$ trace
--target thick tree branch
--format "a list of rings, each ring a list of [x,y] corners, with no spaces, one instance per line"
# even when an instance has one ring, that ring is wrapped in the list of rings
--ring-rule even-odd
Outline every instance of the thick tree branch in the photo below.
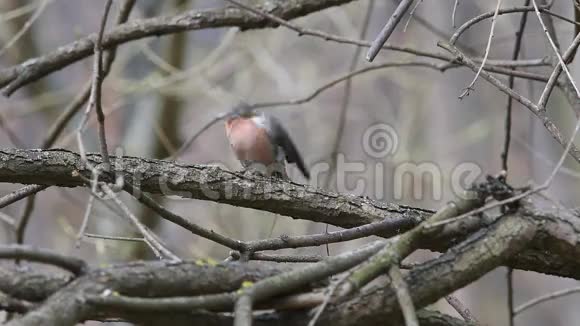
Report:
[[[389,219],[396,221],[397,230],[385,231],[385,234],[393,235],[410,228],[432,213],[431,211],[384,203],[351,195],[342,195],[290,182],[226,171],[216,166],[207,166],[125,156],[121,159],[111,156],[114,173],[121,174],[123,178],[141,191],[206,200],[267,211],[295,218],[327,223],[347,228]],[[8,150],[0,150],[0,182],[62,186],[70,187],[86,185],[86,180],[91,178],[91,171],[84,166],[78,154],[65,150]],[[102,163],[99,154],[87,154],[87,158],[94,166]]]
[[[53,265],[64,269],[74,274],[81,274],[85,272],[87,267],[84,261],[76,258],[63,255],[49,250],[30,247],[31,246],[19,245],[0,246],[0,259],[21,259],[29,261],[43,263]]]
[[[0,268],[0,291],[11,297],[21,300],[36,302],[44,300],[51,295],[68,284],[69,282],[73,280],[73,276],[69,274],[43,273],[34,271],[27,267],[22,267],[11,269],[4,266]]]
[[[124,294],[146,297],[164,297],[184,295],[195,295],[203,293],[215,293],[232,290],[240,286],[243,281],[254,281],[278,274],[280,270],[257,265],[236,263],[211,267],[189,262],[175,265],[154,262],[152,263],[135,263],[104,268],[93,271],[69,284],[69,279],[47,274],[40,274],[27,270],[13,270],[0,268],[0,290],[19,300],[41,301],[52,295],[40,308],[13,322],[19,325],[70,325],[74,317],[82,319],[98,319],[112,316],[139,323],[158,324],[170,320],[172,325],[189,325],[193,322],[204,322],[213,321],[218,325],[231,325],[232,318],[215,313],[205,313],[199,312],[189,313],[179,312],[185,310],[172,307],[164,310],[156,308],[155,312],[138,309],[125,310],[112,308],[96,309],[83,299],[108,292],[112,295],[117,292]],[[307,312],[303,310],[292,310],[287,313],[280,311],[274,314],[258,315],[254,318],[255,325],[296,325],[309,319]],[[417,314],[420,324],[444,326],[453,325],[471,325],[458,319],[433,311],[420,310]],[[295,304],[283,298],[267,301],[265,308],[271,303],[285,310]],[[73,309],[65,314],[58,313],[63,306]],[[298,301],[303,297],[294,296]],[[328,325],[326,322],[318,325]],[[289,305],[285,308],[284,302]]]
[[[140,191],[165,194],[212,201],[271,212],[301,219],[332,224],[344,228],[350,228],[387,219],[393,220],[393,229],[386,229],[378,235],[390,237],[410,229],[431,215],[432,211],[386,203],[381,203],[365,198],[349,195],[341,195],[290,182],[251,176],[223,170],[216,166],[190,165],[168,161],[126,157],[119,160],[115,157],[111,157],[115,173],[121,173],[124,179],[139,186]],[[580,224],[575,217],[563,210],[556,213],[537,211],[532,209],[521,212],[544,226],[530,248],[510,261],[509,265],[516,268],[580,279],[580,232]],[[0,182],[36,184],[73,187],[86,185],[86,181],[74,173],[89,177],[90,173],[81,162],[78,154],[64,150],[10,150],[0,150]],[[422,237],[418,246],[422,248],[444,250],[454,243],[455,237],[443,236],[446,232],[432,232]],[[95,165],[101,163],[99,154],[89,154],[88,159]]]
[[[0,269],[0,290],[16,299],[41,300],[43,296],[54,293],[45,303],[22,319],[23,324],[65,325],[94,316],[99,312],[82,300],[73,299],[118,292],[124,295],[153,298],[158,297],[191,296],[235,291],[245,281],[254,281],[279,274],[280,270],[257,265],[233,263],[215,266],[199,266],[200,262],[192,263],[170,264],[160,262],[147,263],[135,263],[92,271],[67,285],[67,279],[48,277],[39,282],[40,276]],[[437,259],[414,267],[405,280],[409,286],[409,291],[418,309],[475,280],[501,264],[519,261],[520,257],[510,260],[513,255],[527,248],[533,248],[543,253],[548,252],[551,257],[562,257],[567,251],[568,259],[577,259],[580,252],[579,246],[580,224],[573,221],[563,222],[564,217],[524,210],[517,214],[503,217],[489,227],[480,230]],[[377,321],[399,317],[399,306],[392,289],[386,285],[378,289],[373,289],[344,303],[340,303],[324,314],[318,325],[346,325],[356,320],[365,325]],[[30,283],[37,285],[32,292],[36,293],[32,298],[28,292],[19,288],[24,284],[30,290]],[[578,263],[567,263],[570,271],[578,269]],[[276,284],[277,276],[270,280],[256,284]],[[543,258],[533,257],[537,266],[543,264]],[[63,309],[70,313],[63,316],[57,312]],[[133,316],[116,311],[121,317]],[[285,275],[300,275],[298,271]],[[559,264],[551,267],[557,269]],[[300,313],[292,313],[298,317]],[[53,288],[42,289],[49,286]]]
[[[228,27],[238,27],[243,30],[274,27],[270,20],[261,16],[252,14],[244,10],[230,7],[226,8],[203,10],[191,10],[176,16],[136,20],[117,26],[104,35],[102,42],[103,49],[108,49],[123,43],[141,38],[202,29]],[[21,87],[75,62],[93,54],[94,42],[97,36],[95,33],[62,47],[44,56],[30,59],[16,66],[0,70],[0,88],[4,88],[3,93],[8,96]],[[335,6],[346,4],[354,0],[290,0],[286,1],[265,1],[263,5],[270,13],[287,20],[307,15],[311,13]]]
[[[488,229],[484,229],[474,234],[461,243],[438,258],[416,267],[405,278],[411,296],[416,307],[420,308],[432,303],[450,293],[476,280],[501,264],[511,256],[524,248],[533,237],[537,228],[535,223],[528,219],[516,216],[505,216]],[[369,324],[380,321],[401,319],[400,309],[394,289],[388,286],[379,286],[368,290],[361,296],[345,302],[336,304],[328,308],[321,318],[324,323],[339,326],[357,323]]]
[[[94,270],[70,283],[47,298],[39,307],[20,318],[11,321],[6,325],[73,325],[93,315],[95,309],[83,300],[89,295],[98,295],[117,292],[146,297],[164,296],[194,295],[232,291],[240,287],[243,281],[256,281],[279,273],[282,269],[248,264],[232,263],[213,267],[207,265],[203,266],[198,262],[192,262],[176,264],[154,263],[145,263],[140,262],[121,266]],[[4,293],[9,293],[11,289],[0,288]],[[6,285],[4,281],[0,285]]]

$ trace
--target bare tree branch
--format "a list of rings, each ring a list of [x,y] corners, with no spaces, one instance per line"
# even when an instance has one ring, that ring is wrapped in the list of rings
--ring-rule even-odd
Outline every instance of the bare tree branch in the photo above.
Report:
[[[413,301],[418,309],[436,301],[440,298],[472,282],[495,268],[512,255],[523,249],[532,238],[537,230],[535,224],[524,218],[513,218],[506,216],[496,223],[491,228],[482,230],[474,234],[458,245],[441,256],[425,263],[413,269],[405,278]],[[400,310],[394,290],[387,286],[372,287],[361,295],[365,299],[361,302],[355,298],[344,302],[339,302],[331,305],[321,317],[321,322],[339,326],[350,325],[354,322],[364,324],[387,320],[392,321],[401,320]]]
[[[21,245],[12,245],[8,246],[0,246],[0,258],[7,259],[22,259],[35,262],[39,262],[53,265],[67,270],[77,275],[86,272],[87,267],[84,261],[71,257],[66,256],[44,249],[39,249]]]
[[[2,208],[23,199],[47,188],[49,186],[43,185],[39,185],[33,184],[35,185],[29,185],[11,193],[0,198],[0,208]]]
[[[501,91],[505,93],[526,107],[537,116],[554,139],[564,147],[566,147],[567,143],[559,130],[556,126],[543,111],[540,111],[539,107],[526,98],[509,88],[495,77],[482,70],[481,76]],[[474,71],[478,69],[475,63],[453,46],[439,41],[438,45],[456,55],[457,59],[463,62]],[[576,146],[572,145],[569,152],[571,156],[580,162],[580,151]]]
[[[397,7],[382,29],[379,34],[373,42],[367,53],[366,58],[369,62],[372,62],[393,32],[400,21],[412,4],[414,0],[402,0]]]
[[[271,21],[260,16],[250,15],[245,11],[228,8],[199,11],[192,10],[173,17],[164,17],[133,21],[114,28],[103,36],[102,46],[106,49],[130,41],[146,37],[156,36],[193,30],[224,27],[238,27],[245,30],[268,27]],[[18,66],[0,70],[0,87],[4,87],[3,93],[8,96],[21,87],[59,69],[93,54],[94,43],[97,35],[93,34],[69,45],[61,47],[52,53],[39,58],[30,59]],[[310,0],[291,0],[277,3],[273,12],[284,19],[292,19],[331,7],[341,5],[353,0],[328,0],[324,1]]]
[[[246,176],[241,173],[225,171],[215,166],[192,165],[168,161],[135,158],[126,156],[119,160],[111,155],[112,164],[123,179],[136,187],[140,192],[160,193],[188,198],[205,199],[218,202],[259,209],[297,218],[306,218],[310,220],[348,227],[364,224],[380,221],[386,218],[419,221],[432,212],[428,210],[418,210],[392,204],[387,204],[355,196],[341,195],[294,183],[255,176]],[[59,186],[85,186],[92,174],[82,163],[79,155],[71,151],[54,149],[52,150],[0,150],[0,182],[21,183],[36,183]],[[88,153],[87,157],[90,162],[97,165],[101,162],[100,155]],[[401,224],[397,222],[397,228],[401,228]],[[335,205],[340,201],[343,205]]]

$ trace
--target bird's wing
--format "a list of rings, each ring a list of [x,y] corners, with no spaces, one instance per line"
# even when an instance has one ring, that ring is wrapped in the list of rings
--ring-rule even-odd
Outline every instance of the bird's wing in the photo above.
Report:
[[[282,125],[279,120],[272,116],[268,119],[269,123],[269,131],[273,138],[274,142],[284,150],[286,156],[286,160],[290,163],[295,163],[304,176],[309,179],[310,177],[309,172],[301,156],[296,147],[285,128]]]

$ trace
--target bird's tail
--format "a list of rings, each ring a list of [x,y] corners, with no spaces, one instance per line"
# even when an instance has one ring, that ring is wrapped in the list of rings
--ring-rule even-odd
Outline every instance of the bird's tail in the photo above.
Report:
[[[285,153],[286,159],[289,163],[295,163],[297,167],[307,180],[310,180],[310,174],[308,169],[305,164],[303,159],[300,153],[297,149],[292,140],[288,136],[285,139],[285,144],[283,144],[283,149]]]
[[[271,127],[271,131],[275,138],[275,142],[280,146],[281,146],[285,154],[288,163],[295,163],[299,169],[306,179],[310,180],[310,174],[303,160],[294,143],[290,137],[287,132],[281,124],[276,118],[272,117],[270,119]]]
[[[296,162],[295,162],[298,168],[308,181],[309,179],[310,181],[310,174],[300,154],[296,151]]]
[[[289,163],[295,163],[297,167],[307,180],[310,180],[310,174],[307,168],[301,155],[296,148],[296,147],[292,141],[288,138],[288,144],[286,144],[286,159],[287,159]]]

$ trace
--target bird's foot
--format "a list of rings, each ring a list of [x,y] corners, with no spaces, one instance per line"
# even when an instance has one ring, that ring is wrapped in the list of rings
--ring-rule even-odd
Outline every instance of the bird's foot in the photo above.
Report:
[[[286,180],[290,180],[286,172],[284,165],[274,164],[267,166],[259,163],[248,161],[242,161],[243,171],[244,175],[252,176],[256,176]]]
[[[267,177],[267,174],[259,170],[257,170],[249,168],[246,168],[241,171],[244,176],[253,177],[259,176],[260,177]]]
[[[290,179],[286,173],[284,172],[277,171],[273,171],[271,174],[272,177],[278,179],[286,180],[290,180]]]

